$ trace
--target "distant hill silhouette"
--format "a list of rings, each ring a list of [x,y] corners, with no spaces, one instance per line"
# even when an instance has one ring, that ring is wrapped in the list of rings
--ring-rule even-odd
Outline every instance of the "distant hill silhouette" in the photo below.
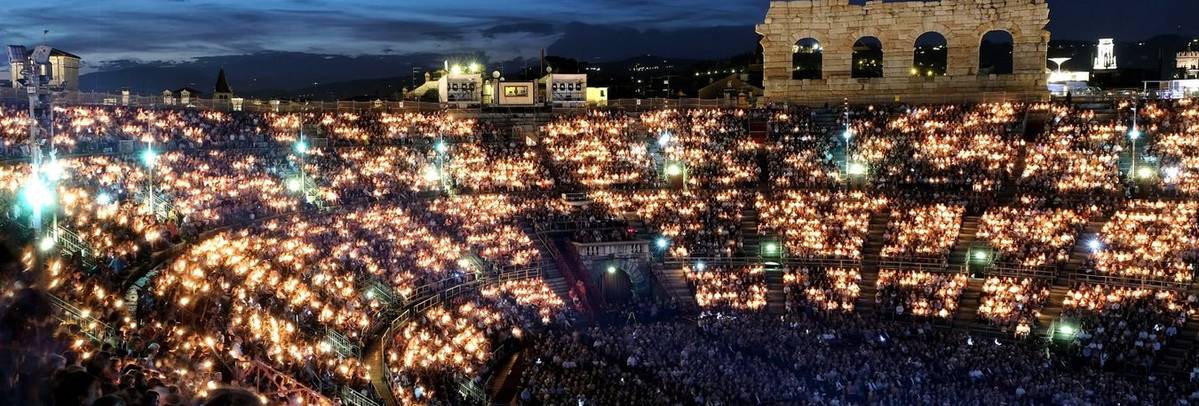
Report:
[[[656,30],[641,30],[630,28],[591,25],[576,22],[563,25],[563,36],[547,48],[548,52],[555,55],[576,58],[586,61],[608,61],[619,60],[639,55],[654,55],[672,58],[683,58],[704,60],[725,58],[738,54],[752,51],[757,44],[758,37],[752,25],[692,28],[668,31]],[[621,44],[617,48],[612,44]]]
[[[82,90],[117,90],[125,86],[138,93],[156,93],[164,89],[188,86],[210,92],[220,68],[224,68],[234,89],[245,95],[271,89],[295,89],[321,83],[342,82],[359,79],[394,77],[411,72],[411,66],[423,66],[440,65],[440,56],[429,54],[345,56],[289,52],[265,52],[255,54],[205,57],[179,63],[122,61],[103,66],[100,71],[82,75],[80,81]]]

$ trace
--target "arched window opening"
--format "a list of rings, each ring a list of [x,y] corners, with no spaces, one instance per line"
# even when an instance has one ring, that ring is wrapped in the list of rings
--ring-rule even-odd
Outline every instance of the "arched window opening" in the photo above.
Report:
[[[853,47],[852,65],[851,70],[853,78],[874,78],[883,77],[883,50],[881,41],[874,37],[862,37],[856,41]]]
[[[822,53],[823,49],[819,41],[812,38],[805,38],[800,40],[793,45],[793,66],[792,79],[818,79],[822,78]]]
[[[942,34],[935,32],[927,32],[918,37],[914,43],[913,60],[913,65],[910,72],[914,76],[941,76],[946,74],[947,70],[948,50],[948,46],[946,38]]]
[[[979,75],[994,74],[1009,74],[1013,73],[1013,59],[1014,41],[1012,35],[1006,31],[1000,30],[988,32],[982,37],[979,52]]]

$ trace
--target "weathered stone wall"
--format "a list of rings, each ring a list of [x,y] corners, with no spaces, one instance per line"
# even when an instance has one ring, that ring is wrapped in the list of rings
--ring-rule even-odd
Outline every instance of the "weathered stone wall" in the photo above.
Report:
[[[764,54],[764,79],[765,95],[768,100],[813,104],[841,101],[845,97],[854,102],[940,102],[994,99],[1039,99],[1047,97],[1046,73],[1049,9],[1046,0],[943,0],[939,2],[885,2],[872,0],[863,5],[850,5],[847,0],[772,1],[764,22],[757,26]],[[979,49],[983,35],[996,29],[1008,32],[1013,38],[1013,73],[1002,75],[978,75]],[[927,32],[937,32],[944,36],[948,44],[947,70],[945,76],[923,77],[911,75],[916,38]],[[851,78],[853,46],[858,39],[869,36],[877,37],[883,45],[883,78]],[[792,49],[798,40],[812,38],[820,42],[822,49],[822,79],[792,80]]]

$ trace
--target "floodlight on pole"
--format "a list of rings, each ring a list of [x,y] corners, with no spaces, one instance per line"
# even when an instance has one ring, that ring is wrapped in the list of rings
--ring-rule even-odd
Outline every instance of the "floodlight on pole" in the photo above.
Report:
[[[848,171],[850,175],[856,176],[860,176],[865,175],[868,171],[868,167],[860,162],[853,162],[849,164]]]
[[[52,182],[56,182],[62,179],[65,171],[60,161],[52,155],[50,161],[43,166],[43,170],[48,180]]]
[[[682,165],[676,162],[671,162],[673,163],[668,164],[666,168],[666,174],[671,177],[674,177],[682,175],[683,171]]]
[[[43,252],[47,252],[51,250],[55,246],[56,240],[53,235],[46,235],[38,242],[38,246],[39,250]]]
[[[1136,169],[1136,173],[1139,178],[1143,179],[1147,179],[1151,178],[1156,174],[1152,167],[1144,165]]]
[[[54,205],[54,189],[39,177],[35,172],[26,182],[21,194],[22,200],[25,204],[35,215],[39,215],[45,209]]]
[[[147,149],[141,154],[141,158],[143,163],[146,167],[151,169],[155,166],[157,162],[159,157],[157,153],[151,147],[147,147]]]
[[[301,139],[295,143],[295,150],[298,154],[305,155],[308,151],[308,143],[303,139]]]
[[[1136,166],[1138,152],[1136,143],[1141,134],[1138,125],[1137,105],[1134,103],[1132,107],[1133,119],[1133,123],[1131,131],[1129,133],[1129,137],[1131,140],[1131,163],[1129,173],[1131,179],[1134,175],[1134,170]]]
[[[665,237],[658,237],[655,243],[658,249],[664,250],[665,249],[669,246],[669,240]]]

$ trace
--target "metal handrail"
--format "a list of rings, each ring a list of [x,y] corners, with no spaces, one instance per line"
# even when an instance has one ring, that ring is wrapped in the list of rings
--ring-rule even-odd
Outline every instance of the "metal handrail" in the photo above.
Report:
[[[424,285],[429,289],[419,289],[419,294],[414,294],[407,300],[402,309],[398,310],[396,318],[392,321],[382,337],[383,348],[379,350],[386,354],[387,347],[390,343],[390,336],[418,315],[433,307],[447,303],[464,294],[481,291],[484,287],[507,281],[540,277],[542,271],[538,266],[525,268],[511,269],[458,283],[441,290],[433,290],[432,286],[443,286],[442,282],[451,279],[446,279]],[[384,381],[389,387],[393,381],[391,369],[383,365],[383,375]],[[461,393],[465,395],[470,395],[473,400],[475,396],[475,391],[466,388]],[[478,401],[486,402],[486,393]]]
[[[340,393],[340,398],[343,404],[349,406],[379,406],[379,403],[375,401],[366,395],[354,389],[347,386],[342,386]]]
[[[1129,287],[1136,288],[1144,288],[1161,290],[1182,291],[1187,291],[1192,287],[1193,282],[1186,282],[1163,280],[1158,280],[1147,278],[1134,278],[1111,275],[1085,274],[1073,274],[1068,277],[1069,281],[1082,283]]]

